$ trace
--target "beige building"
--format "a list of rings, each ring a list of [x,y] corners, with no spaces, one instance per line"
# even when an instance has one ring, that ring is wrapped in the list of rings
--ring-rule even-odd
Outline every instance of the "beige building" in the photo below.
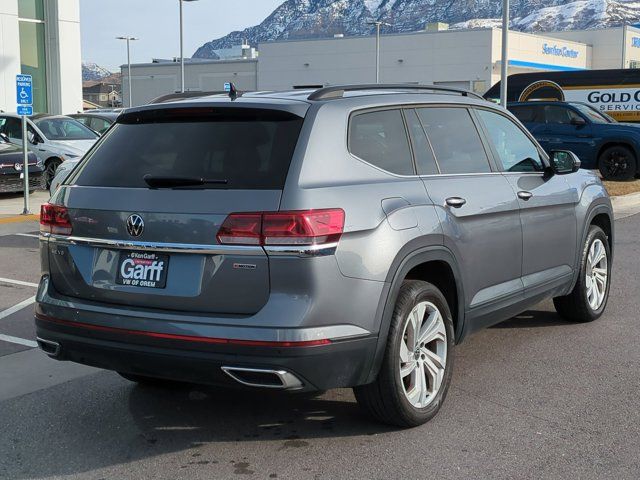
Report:
[[[186,89],[201,91],[221,90],[225,82],[233,81],[240,90],[276,90],[356,83],[376,83],[376,40],[374,36],[360,37],[337,36],[329,39],[280,41],[259,44],[259,58],[218,61],[190,62],[186,64]],[[500,80],[502,39],[502,31],[497,28],[461,30],[448,30],[446,24],[432,24],[426,31],[408,34],[382,35],[381,40],[380,63],[380,82],[434,84],[464,88],[483,93]],[[612,68],[633,68],[640,65],[640,28],[626,27],[614,29],[539,33],[509,32],[509,74],[545,71],[565,71]],[[133,104],[140,104],[163,94],[176,92],[179,87],[179,63],[169,62],[133,65]],[[123,90],[126,96],[126,67],[122,67],[124,81]]]
[[[257,87],[257,59],[238,59],[234,60],[189,61],[185,62],[185,91],[222,91],[225,82],[232,82],[242,91],[255,91]],[[180,63],[175,61],[161,61],[156,63],[136,64],[131,65],[132,77],[132,105],[142,105],[162,95],[178,92],[180,88]],[[122,73],[122,101],[125,106],[129,106],[128,71],[127,65],[123,65],[121,69]]]

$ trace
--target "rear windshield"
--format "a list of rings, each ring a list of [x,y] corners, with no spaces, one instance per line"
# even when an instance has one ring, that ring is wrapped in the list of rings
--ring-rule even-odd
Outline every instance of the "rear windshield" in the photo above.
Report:
[[[303,119],[290,113],[272,110],[233,109],[187,109],[124,114],[72,177],[69,183],[86,186],[149,188],[143,176],[204,178],[215,182],[197,188],[236,189],[282,189],[302,125]]]

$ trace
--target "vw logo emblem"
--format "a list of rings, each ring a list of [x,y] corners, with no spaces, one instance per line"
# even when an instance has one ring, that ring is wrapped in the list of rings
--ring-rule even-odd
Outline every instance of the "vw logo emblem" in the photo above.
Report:
[[[138,237],[143,233],[144,229],[144,222],[141,216],[137,214],[134,214],[129,216],[126,222],[126,228],[129,235],[133,237]]]

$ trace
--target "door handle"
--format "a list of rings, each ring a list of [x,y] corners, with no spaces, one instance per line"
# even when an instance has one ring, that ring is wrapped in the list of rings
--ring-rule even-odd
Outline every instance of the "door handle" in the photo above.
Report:
[[[521,191],[517,194],[519,198],[525,201],[526,201],[530,200],[533,196],[534,195],[530,192],[526,191]]]
[[[447,205],[454,208],[460,208],[466,204],[466,199],[459,197],[450,197],[445,200]]]

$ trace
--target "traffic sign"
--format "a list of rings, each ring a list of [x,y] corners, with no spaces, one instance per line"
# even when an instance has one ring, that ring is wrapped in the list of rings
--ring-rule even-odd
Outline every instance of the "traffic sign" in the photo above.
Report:
[[[32,86],[32,77],[33,76],[29,75],[20,74],[16,76],[16,83],[17,105],[33,105]]]
[[[21,116],[32,116],[33,114],[33,107],[30,105],[19,105],[17,108],[17,114]]]

